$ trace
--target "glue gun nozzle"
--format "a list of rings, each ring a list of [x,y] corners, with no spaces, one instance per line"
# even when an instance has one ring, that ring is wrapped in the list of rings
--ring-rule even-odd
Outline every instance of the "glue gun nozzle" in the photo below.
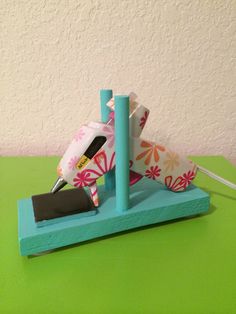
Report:
[[[63,188],[67,183],[62,177],[59,177],[55,183],[52,189],[51,188],[51,193],[53,193],[53,194],[57,192]]]

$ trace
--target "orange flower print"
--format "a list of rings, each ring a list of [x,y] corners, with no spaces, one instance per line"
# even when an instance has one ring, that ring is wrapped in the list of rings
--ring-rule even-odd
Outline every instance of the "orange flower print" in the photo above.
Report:
[[[62,169],[59,163],[57,167],[57,172],[58,176],[62,176]]]
[[[152,155],[156,163],[158,162],[160,157],[159,156],[158,151],[160,151],[164,152],[165,150],[165,148],[163,146],[155,144],[155,143],[144,141],[141,142],[141,147],[145,148],[145,150],[140,154],[136,157],[136,160],[141,160],[139,159],[145,158],[144,163],[147,165],[149,165],[151,161],[152,157]]]
[[[168,170],[172,171],[177,167],[179,166],[179,157],[177,153],[169,151],[170,152],[167,152],[165,161],[164,162],[165,167],[165,171],[170,171]]]

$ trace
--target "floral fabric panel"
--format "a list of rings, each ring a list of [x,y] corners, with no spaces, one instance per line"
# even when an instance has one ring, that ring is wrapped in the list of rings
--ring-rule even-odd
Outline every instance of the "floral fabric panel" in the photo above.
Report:
[[[138,137],[141,135],[142,131],[146,124],[149,114],[149,109],[138,103],[136,99],[137,95],[133,93],[129,93],[130,107],[130,112],[129,121],[130,127],[129,125],[130,132],[130,136],[133,137]],[[107,105],[113,112],[115,109],[114,98],[112,98],[107,104]],[[110,116],[114,118],[114,115]]]
[[[138,138],[133,138],[130,152],[131,164],[131,170],[140,174],[150,179],[155,180],[165,185],[173,191],[182,191],[186,189],[196,175],[197,166],[191,161],[186,158],[182,157],[176,153],[163,146],[156,143]]]
[[[67,182],[73,186],[80,188],[83,187],[88,186],[90,190],[90,194],[95,206],[98,206],[99,201],[96,180],[112,169],[115,165],[114,138],[114,126],[96,122],[92,122],[87,125],[82,126],[75,135],[70,145],[61,160],[58,167],[58,175],[62,176]],[[84,154],[88,148],[92,143],[95,138],[100,136],[105,137],[106,141],[99,150],[95,153],[93,157],[90,158]]]
[[[136,95],[131,93],[130,98],[130,184],[135,184],[144,176],[149,179],[157,181],[165,185],[173,191],[184,191],[196,175],[197,167],[193,162],[181,156],[162,145],[151,141],[142,139],[139,137],[147,121],[149,114],[149,110],[136,101]],[[80,188],[88,186],[90,190],[91,197],[95,205],[98,206],[98,192],[96,180],[115,167],[114,117],[114,113],[108,125],[100,122],[91,122],[81,127],[75,135],[72,141],[61,160],[57,169],[58,175],[71,185]],[[105,141],[93,151],[93,143],[98,138]],[[111,99],[107,105],[114,111],[114,99]],[[91,148],[90,155],[87,151]]]

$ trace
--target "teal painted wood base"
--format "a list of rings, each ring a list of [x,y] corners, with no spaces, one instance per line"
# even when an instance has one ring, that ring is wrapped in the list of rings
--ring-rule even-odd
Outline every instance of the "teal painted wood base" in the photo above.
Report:
[[[163,186],[154,181],[143,178],[142,180],[130,188],[130,209],[123,212],[119,212],[115,210],[116,203],[115,200],[115,191],[105,191],[103,186],[99,186],[100,206],[96,215],[77,219],[61,221],[59,223],[38,228],[34,221],[32,203],[31,199],[18,200],[18,224],[20,251],[21,255],[30,255],[53,249],[99,237],[130,229],[189,216],[200,214],[208,211],[210,200],[208,194],[193,185],[189,186],[186,192],[175,193],[168,190]]]

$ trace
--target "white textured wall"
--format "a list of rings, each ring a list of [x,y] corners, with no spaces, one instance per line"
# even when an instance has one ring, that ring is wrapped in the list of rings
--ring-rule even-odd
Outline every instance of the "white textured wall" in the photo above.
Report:
[[[223,154],[228,157],[236,157],[236,1],[218,0],[181,1],[177,0],[140,0],[120,1],[116,0],[42,1],[0,0],[0,155],[33,155],[62,154],[75,131],[82,123],[99,118],[99,88],[113,88],[116,93],[127,93],[132,90],[138,94],[140,101],[151,109],[151,116],[145,136],[167,144],[180,151],[189,154]]]

